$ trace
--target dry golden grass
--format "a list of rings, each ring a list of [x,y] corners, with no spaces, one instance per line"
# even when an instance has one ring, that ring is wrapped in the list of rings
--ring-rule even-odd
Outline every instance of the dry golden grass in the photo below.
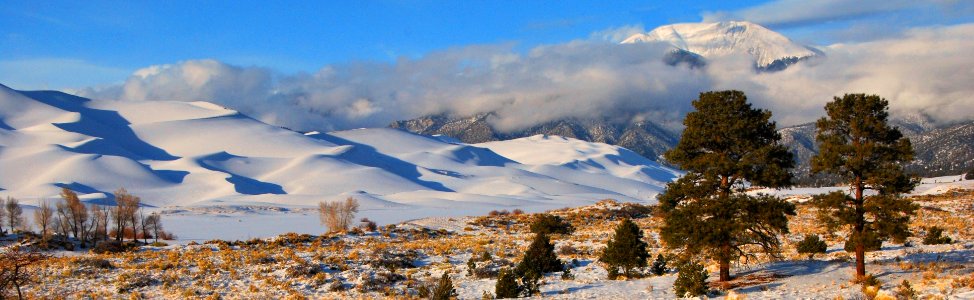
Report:
[[[57,257],[46,261],[37,268],[43,284],[28,289],[31,298],[76,298],[97,299],[112,298],[261,299],[317,299],[382,298],[415,299],[416,295],[408,289],[445,271],[455,274],[466,272],[465,262],[468,257],[486,252],[498,260],[518,261],[532,237],[528,227],[534,216],[527,214],[508,214],[475,218],[459,228],[470,228],[453,233],[437,230],[383,227],[378,235],[317,235],[285,234],[273,239],[229,242],[211,241],[203,244],[116,254],[86,254],[75,257]],[[643,230],[652,255],[666,252],[657,234],[662,220],[652,214],[653,207],[606,200],[590,207],[561,209],[549,212],[570,222],[576,229],[575,234],[551,236],[556,248],[569,244],[574,250],[561,255],[561,259],[595,260],[621,218],[634,213],[642,214],[633,220]],[[955,240],[974,241],[974,191],[962,190],[943,195],[915,197],[915,201],[923,207],[910,225],[914,232],[922,233],[928,226],[940,226]],[[946,262],[882,262],[918,276],[914,282],[917,288],[945,289],[974,288],[974,271],[954,269]],[[398,269],[394,271],[407,279],[394,285],[378,287],[367,294],[362,294],[353,286],[360,275],[378,271],[369,264],[387,253],[404,253],[411,250],[427,263],[423,267]],[[842,243],[843,237],[830,235],[815,219],[815,208],[807,204],[798,204],[796,216],[790,218],[790,233],[782,238],[785,259],[806,259],[794,252],[794,244],[807,234],[818,234],[831,245]],[[776,281],[776,273],[741,277],[731,288]],[[303,276],[289,276],[286,270],[303,264],[319,267],[327,271]],[[830,260],[850,260],[850,254],[840,251],[824,256]],[[748,263],[770,262],[771,257],[756,255]],[[918,244],[918,236],[910,239]],[[876,299],[883,294],[877,291]]]

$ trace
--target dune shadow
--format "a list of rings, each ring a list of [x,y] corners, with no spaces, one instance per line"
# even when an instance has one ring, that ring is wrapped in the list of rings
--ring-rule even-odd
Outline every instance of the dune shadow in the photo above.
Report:
[[[642,165],[639,171],[652,179],[659,182],[670,182],[676,180],[678,176],[668,171],[664,170],[660,164],[652,161],[634,152],[626,151],[621,153],[621,155],[607,155],[605,158],[617,164],[621,164],[624,161],[636,163]]]
[[[96,155],[96,159],[104,155],[107,156],[114,156],[126,158],[136,163],[148,172],[165,181],[178,184],[183,182],[185,178],[189,173],[188,171],[176,170],[157,170],[146,164],[141,162],[130,156],[124,156],[100,153],[95,153],[80,151],[76,148],[67,147],[62,145],[56,145],[61,149],[69,152],[81,154],[91,154]]]
[[[0,129],[12,131],[14,130],[16,130],[7,124],[1,119],[0,120]]]
[[[148,143],[139,138],[131,128],[129,122],[117,112],[86,107],[83,104],[92,100],[55,91],[22,91],[21,93],[42,103],[67,111],[79,113],[81,117],[79,121],[68,123],[56,123],[52,125],[64,130],[98,138],[102,140],[91,143],[87,143],[75,150],[82,153],[121,156],[128,157],[136,160],[143,159],[169,161],[179,159],[164,150]]]
[[[224,173],[230,176],[225,180],[234,185],[235,192],[242,194],[253,195],[270,194],[281,195],[286,194],[282,186],[277,184],[262,181],[235,173],[213,164],[216,162],[225,162],[233,159],[244,158],[225,152],[220,152],[200,158],[196,161],[200,166],[209,170]]]
[[[83,194],[104,193],[104,192],[87,185],[81,183],[75,182],[70,183],[55,183],[54,185],[60,188],[66,188],[75,192]]]
[[[459,162],[476,161],[479,166],[485,166],[502,167],[512,163],[516,164],[518,163],[498,154],[488,149],[474,146],[462,145],[461,148],[453,152]],[[430,138],[425,136],[424,136],[424,138]]]
[[[321,133],[310,137],[327,141],[334,144],[351,146],[353,148],[338,157],[357,164],[383,169],[424,187],[437,191],[448,192],[456,192],[438,182],[421,180],[422,174],[418,171],[421,167],[388,155],[382,153],[373,147],[365,144],[361,144],[332,135],[324,133]]]

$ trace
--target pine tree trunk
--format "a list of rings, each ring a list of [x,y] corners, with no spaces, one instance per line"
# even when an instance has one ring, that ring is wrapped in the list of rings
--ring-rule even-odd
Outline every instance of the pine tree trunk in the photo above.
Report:
[[[854,228],[855,232],[854,234],[857,238],[857,241],[855,249],[856,253],[856,274],[857,278],[861,278],[865,276],[865,263],[864,259],[865,253],[865,224],[864,215],[863,184],[861,178],[857,176],[855,180],[855,195],[856,207],[857,221]]]
[[[726,259],[721,259],[719,263],[719,269],[720,267],[719,276],[719,281],[722,282],[726,282],[730,280],[731,279],[730,274],[729,265],[729,261]]]
[[[861,242],[856,245],[856,274],[859,279],[865,276],[865,264],[864,260],[865,250],[865,245]]]
[[[720,272],[719,270],[719,282],[725,282],[730,280],[729,259],[731,252],[731,247],[728,243],[730,241],[723,241],[726,243],[721,246],[720,252],[719,263]],[[726,176],[721,176],[720,190],[720,194],[721,200],[726,201],[729,196],[729,189],[730,189],[728,177]]]

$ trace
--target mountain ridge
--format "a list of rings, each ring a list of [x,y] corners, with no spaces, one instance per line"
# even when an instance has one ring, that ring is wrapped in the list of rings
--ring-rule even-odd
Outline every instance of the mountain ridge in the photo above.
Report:
[[[678,135],[674,131],[654,122],[644,120],[623,122],[612,122],[605,118],[568,118],[544,123],[527,128],[508,132],[497,131],[490,123],[491,113],[483,113],[470,116],[450,116],[446,114],[432,115],[409,120],[402,120],[391,123],[388,127],[402,129],[415,133],[427,135],[443,135],[458,139],[465,143],[479,143],[528,137],[540,134],[561,136],[593,142],[622,146],[656,162],[663,162],[661,156],[664,151],[677,143]]]
[[[388,126],[422,134],[447,136],[468,143],[477,143],[524,138],[540,134],[545,135],[565,136],[582,140],[604,143],[623,147],[661,164],[668,164],[661,156],[666,151],[675,146],[679,138],[679,131],[666,128],[650,121],[623,123],[613,123],[603,119],[589,119],[567,118],[512,132],[500,133],[489,124],[489,113],[466,117],[452,117],[442,114],[394,122]],[[904,115],[893,119],[891,123],[899,128],[912,141],[917,154],[916,160],[906,166],[908,170],[924,177],[931,177],[960,174],[974,168],[974,120],[940,127],[924,115]],[[835,184],[835,179],[827,175],[812,175],[809,163],[811,157],[817,153],[814,122],[778,128],[782,138],[781,143],[790,149],[796,160],[795,174],[797,183],[802,185]]]

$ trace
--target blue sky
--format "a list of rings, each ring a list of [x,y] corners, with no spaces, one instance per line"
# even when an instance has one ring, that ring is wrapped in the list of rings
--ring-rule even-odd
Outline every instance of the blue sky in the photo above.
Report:
[[[909,1],[844,1],[788,1],[355,1],[283,1],[273,4],[261,1],[26,1],[12,0],[0,5],[0,82],[19,88],[73,88],[121,82],[135,70],[152,65],[173,63],[194,59],[213,59],[235,65],[266,67],[283,73],[312,72],[326,65],[360,61],[393,61],[400,57],[417,58],[434,51],[472,45],[512,43],[516,49],[526,50],[537,46],[592,38],[597,32],[627,27],[649,30],[660,25],[679,22],[698,22],[708,19],[752,19],[802,42],[820,44],[864,37],[893,34],[904,27],[968,22],[972,18],[968,12],[952,12],[943,5]],[[767,11],[774,11],[780,18],[769,18]],[[806,7],[808,3],[818,3],[819,9]]]
[[[0,52],[10,68],[48,63],[79,69],[87,68],[104,75],[81,80],[89,84],[128,73],[142,67],[191,59],[210,58],[238,65],[259,65],[285,72],[312,71],[328,64],[359,60],[393,60],[400,56],[416,57],[435,50],[474,44],[514,43],[526,48],[539,44],[563,42],[587,37],[591,32],[631,24],[643,24],[650,27],[664,23],[698,21],[700,11],[707,9],[732,9],[745,6],[743,2],[731,6],[702,2],[664,8],[637,1],[546,2],[538,1],[285,1],[269,5],[267,1],[114,1],[110,2],[46,1],[6,1],[0,10]],[[39,66],[38,75],[28,76],[30,81],[43,81],[47,66]],[[70,84],[70,81],[52,81],[52,85]],[[10,67],[10,61],[21,63]]]

